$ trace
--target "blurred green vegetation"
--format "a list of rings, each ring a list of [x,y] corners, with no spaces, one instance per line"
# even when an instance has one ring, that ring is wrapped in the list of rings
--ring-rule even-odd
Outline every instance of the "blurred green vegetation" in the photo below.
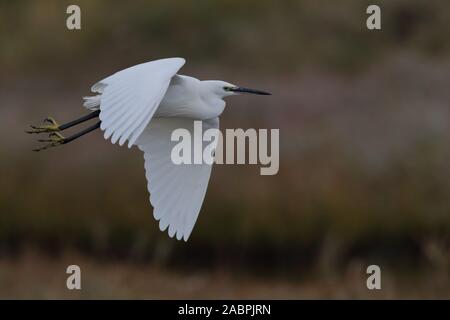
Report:
[[[65,9],[72,1],[38,1],[0,1],[0,105],[0,142],[4,147],[0,157],[0,256],[14,254],[31,245],[58,254],[69,248],[104,257],[117,257],[152,261],[181,268],[193,265],[238,267],[245,272],[253,272],[255,264],[263,271],[298,276],[297,271],[318,266],[328,269],[348,265],[356,259],[406,265],[430,266],[443,274],[449,269],[450,219],[449,121],[450,41],[450,2],[409,0],[382,1],[382,31],[370,32],[365,28],[365,8],[373,1],[276,1],[262,0],[236,1],[77,1],[82,10],[82,31],[68,31],[65,27]],[[125,66],[165,56],[183,56],[189,60],[183,72],[218,77],[225,76],[274,92],[273,100],[234,99],[223,116],[222,127],[281,128],[280,173],[273,177],[261,177],[254,166],[215,166],[205,202],[189,243],[176,242],[160,232],[151,214],[140,152],[109,146],[98,132],[72,145],[35,155],[29,151],[35,143],[21,133],[26,126],[50,112],[60,120],[74,118],[83,112],[78,99],[98,79]]]
[[[383,59],[394,51],[413,50],[430,57],[449,56],[450,46],[447,40],[450,36],[450,3],[438,0],[404,0],[382,1],[382,32],[368,32],[365,26],[366,15],[365,10],[372,1],[350,0],[343,2],[332,1],[266,0],[188,1],[178,0],[129,2],[98,0],[92,1],[82,0],[76,2],[82,9],[82,32],[70,31],[65,28],[65,8],[73,2],[52,0],[32,1],[0,1],[0,59],[3,69],[26,72],[33,70],[54,70],[56,64],[65,65],[64,71],[77,70],[78,65],[89,63],[93,66],[117,64],[129,65],[131,61],[144,61],[152,58],[178,55],[186,57],[192,63],[228,66],[266,73],[295,72],[304,68],[313,66],[345,72],[352,72]]]

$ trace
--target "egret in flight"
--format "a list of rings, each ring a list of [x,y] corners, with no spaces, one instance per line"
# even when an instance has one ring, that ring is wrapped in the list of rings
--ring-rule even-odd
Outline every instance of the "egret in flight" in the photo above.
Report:
[[[38,141],[49,143],[35,150],[39,151],[56,146],[66,144],[98,128],[104,131],[104,139],[110,139],[113,144],[118,142],[121,147],[127,141],[129,149],[134,145],[144,152],[145,171],[154,217],[159,223],[161,231],[168,229],[169,236],[187,241],[197,219],[206,192],[211,170],[211,164],[174,164],[171,160],[171,134],[175,129],[184,128],[192,132],[193,120],[201,120],[204,128],[219,128],[219,118],[225,107],[224,98],[241,93],[268,95],[268,92],[240,87],[223,81],[201,81],[193,77],[176,74],[185,63],[184,58],[168,58],[140,64],[120,71],[94,84],[90,89],[97,95],[84,97],[84,106],[92,112],[73,121],[60,125],[52,118],[45,119],[46,124],[39,126],[31,126],[29,133],[49,133],[49,138]],[[98,117],[97,123],[67,138],[59,133],[64,130]]]

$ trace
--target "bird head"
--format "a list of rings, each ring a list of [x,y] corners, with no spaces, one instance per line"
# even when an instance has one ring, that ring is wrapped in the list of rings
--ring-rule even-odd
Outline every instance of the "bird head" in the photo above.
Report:
[[[210,91],[221,98],[233,95],[244,94],[270,95],[271,93],[259,90],[242,87],[229,83],[223,81],[211,80],[209,81],[203,81],[207,86]]]

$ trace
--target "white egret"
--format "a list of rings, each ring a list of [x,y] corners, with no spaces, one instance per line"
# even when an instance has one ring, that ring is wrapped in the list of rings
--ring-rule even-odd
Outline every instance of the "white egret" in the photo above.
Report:
[[[67,143],[98,128],[104,131],[104,138],[123,145],[128,140],[128,148],[136,144],[144,153],[146,175],[154,217],[158,220],[161,231],[168,229],[168,236],[187,241],[191,233],[198,216],[206,192],[211,170],[210,164],[176,165],[171,161],[171,133],[178,128],[185,128],[191,131],[194,120],[202,120],[204,128],[219,128],[218,116],[223,112],[225,105],[223,98],[240,93],[247,93],[269,95],[267,92],[244,88],[222,81],[201,81],[195,78],[176,74],[186,61],[182,58],[167,58],[137,65],[120,71],[94,84],[91,89],[96,95],[84,98],[84,106],[92,112],[81,118],[59,126],[53,118],[44,119],[49,124],[38,126],[33,126],[29,133],[49,133],[49,138],[38,141],[50,143],[34,151],[38,151]],[[65,138],[59,132],[96,117],[100,120],[94,125],[72,136]]]

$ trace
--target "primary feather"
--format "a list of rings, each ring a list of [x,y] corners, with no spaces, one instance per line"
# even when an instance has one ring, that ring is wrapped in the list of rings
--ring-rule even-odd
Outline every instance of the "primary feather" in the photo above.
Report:
[[[171,141],[171,135],[174,129],[183,128],[187,130],[193,135],[193,119],[183,118],[154,118],[136,142],[140,150],[144,152],[146,178],[148,183],[147,187],[150,194],[150,201],[154,208],[153,214],[155,219],[159,221],[161,231],[168,229],[170,238],[175,235],[178,240],[183,239],[187,242],[198,216],[206,191],[212,166],[208,164],[185,164],[175,165],[171,160],[171,151],[176,142]],[[203,129],[218,128],[219,123],[218,118],[203,121]]]
[[[149,62],[137,65],[118,72],[96,83],[91,89],[96,92],[101,92],[100,110],[101,130],[103,130],[105,139],[111,138],[111,141],[114,145],[119,140],[119,145],[123,145],[128,139],[128,147],[132,146],[148,124],[159,105],[165,94],[172,78],[184,64],[185,60],[181,58],[169,58]]]

